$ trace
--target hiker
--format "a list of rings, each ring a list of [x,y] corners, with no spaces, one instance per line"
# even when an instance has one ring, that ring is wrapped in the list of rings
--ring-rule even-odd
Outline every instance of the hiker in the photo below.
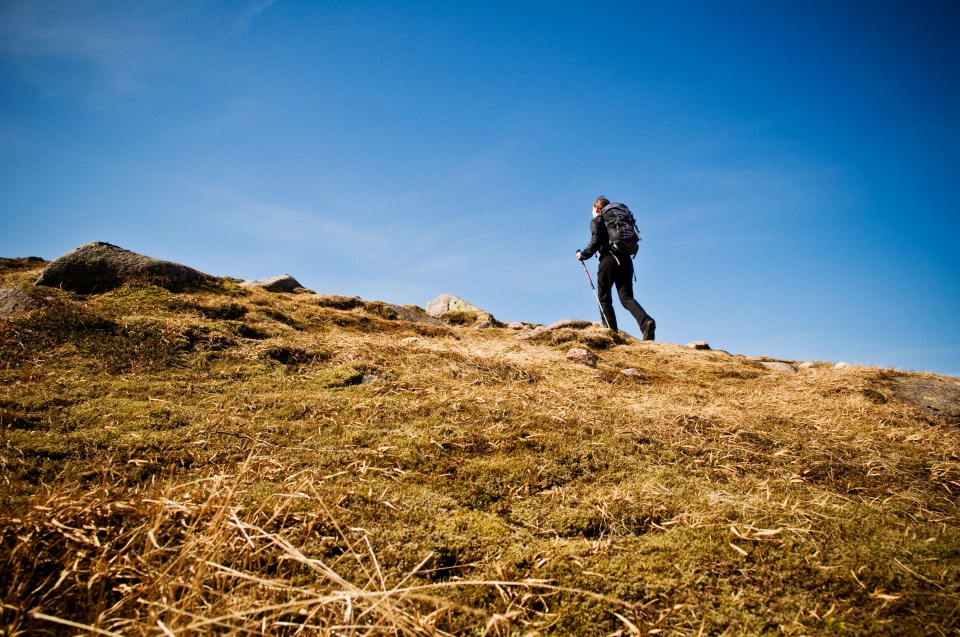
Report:
[[[615,220],[618,215],[633,224],[633,217],[625,205],[620,203],[612,203],[606,198],[601,196],[594,202],[592,212],[593,218],[590,225],[591,239],[587,247],[576,253],[577,259],[583,261],[592,257],[595,253],[599,255],[599,263],[597,274],[599,288],[598,295],[602,323],[612,330],[617,331],[617,324],[612,302],[611,290],[615,284],[620,302],[633,316],[637,321],[644,340],[654,340],[655,332],[655,322],[634,298],[632,286],[634,274],[632,257],[636,250],[636,244],[626,248],[612,243],[605,219]],[[631,231],[635,233],[635,226]]]

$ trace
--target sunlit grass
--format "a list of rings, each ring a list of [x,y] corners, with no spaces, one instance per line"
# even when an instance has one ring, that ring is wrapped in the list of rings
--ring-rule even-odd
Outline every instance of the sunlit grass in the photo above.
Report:
[[[955,634],[960,626],[960,539],[957,504],[960,469],[957,425],[936,423],[885,393],[886,370],[821,366],[795,374],[772,372],[754,362],[727,354],[623,339],[595,326],[528,332],[476,328],[472,317],[455,315],[444,325],[404,321],[419,310],[346,297],[249,291],[223,280],[218,288],[194,294],[172,294],[158,288],[125,288],[85,298],[51,290],[43,310],[0,322],[0,429],[2,437],[2,634],[45,630],[113,634],[437,634]],[[563,357],[571,346],[589,347],[602,359],[597,370],[572,364]],[[28,287],[28,277],[17,271],[2,284]]]

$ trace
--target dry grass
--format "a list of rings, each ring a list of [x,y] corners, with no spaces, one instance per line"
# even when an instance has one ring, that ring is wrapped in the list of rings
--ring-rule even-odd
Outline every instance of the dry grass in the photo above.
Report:
[[[501,634],[499,624],[521,617],[537,622],[530,602],[558,590],[546,582],[528,580],[515,582],[474,581],[421,583],[430,554],[402,577],[381,568],[366,530],[341,528],[308,477],[296,481],[297,492],[272,494],[253,509],[242,504],[261,481],[275,478],[280,467],[272,458],[253,451],[234,473],[219,473],[180,483],[171,480],[119,488],[109,480],[109,470],[90,488],[67,485],[45,492],[23,517],[10,521],[17,530],[10,556],[4,561],[10,575],[7,600],[34,599],[35,610],[7,602],[4,607],[9,634],[48,623],[110,635],[161,631],[172,635],[211,632],[276,634],[310,632],[374,635],[443,634],[482,622],[488,634]],[[453,587],[493,587],[500,595],[503,614],[466,608],[436,594],[443,589]],[[312,545],[330,558],[308,557],[302,550]],[[304,503],[315,503],[322,512],[305,510]],[[40,610],[51,606],[60,609],[60,616]],[[353,573],[353,581],[340,572]]]
[[[821,366],[795,374],[772,372],[747,359],[658,343],[615,340],[597,328],[558,330],[521,341],[510,329],[476,329],[460,316],[443,326],[403,321],[417,312],[345,297],[250,293],[223,281],[220,290],[181,296],[153,288],[127,288],[87,299],[49,290],[46,309],[0,324],[0,423],[3,500],[0,570],[5,586],[0,634],[334,634],[339,635],[708,634],[957,634],[960,629],[960,540],[957,504],[960,475],[957,423],[933,422],[914,407],[891,399],[883,385],[891,370]],[[596,371],[564,361],[565,350],[576,344],[592,348],[602,359]],[[28,277],[18,270],[0,283],[28,287]]]

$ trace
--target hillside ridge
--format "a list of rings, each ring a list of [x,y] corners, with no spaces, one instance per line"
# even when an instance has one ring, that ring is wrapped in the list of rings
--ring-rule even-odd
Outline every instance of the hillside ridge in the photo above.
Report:
[[[97,634],[244,632],[275,634],[438,635],[955,634],[960,627],[960,490],[959,381],[931,374],[821,363],[785,371],[724,352],[628,338],[585,321],[511,328],[473,311],[441,312],[302,290],[278,293],[215,277],[192,289],[172,291],[155,282],[132,281],[95,295],[33,285],[46,262],[0,259],[0,288],[25,293],[39,305],[0,319],[0,430],[3,434],[0,575],[6,583],[0,622],[4,634],[80,627]],[[596,368],[566,359],[573,347],[597,355]]]

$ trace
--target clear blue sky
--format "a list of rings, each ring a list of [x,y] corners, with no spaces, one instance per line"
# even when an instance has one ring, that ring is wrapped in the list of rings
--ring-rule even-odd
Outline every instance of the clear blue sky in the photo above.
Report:
[[[56,257],[88,241],[103,241],[219,275],[257,279],[287,273],[317,291],[422,306],[439,293],[454,293],[504,319],[548,323],[567,318],[598,319],[598,310],[574,251],[587,243],[591,202],[600,193],[632,207],[644,237],[637,260],[636,296],[658,322],[657,339],[682,344],[697,339],[733,353],[866,364],[960,376],[960,2],[796,2],[408,2],[0,0],[0,256]],[[620,325],[636,335],[639,329],[618,304]]]

